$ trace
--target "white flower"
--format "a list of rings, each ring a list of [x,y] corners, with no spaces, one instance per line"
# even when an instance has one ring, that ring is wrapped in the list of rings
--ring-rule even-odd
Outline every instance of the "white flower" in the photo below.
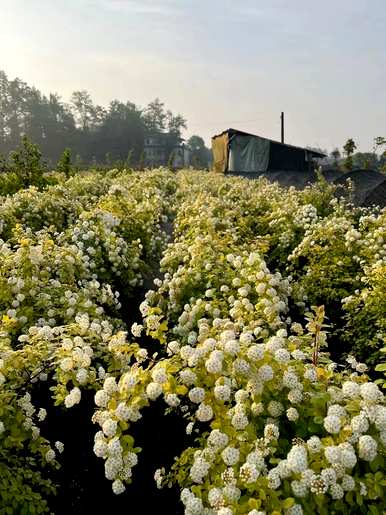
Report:
[[[166,383],[168,379],[167,374],[164,368],[162,367],[158,367],[160,368],[155,368],[152,373],[152,377],[153,381],[157,383],[162,384]]]
[[[339,464],[341,460],[341,449],[340,449],[336,446],[327,446],[324,451],[327,461],[332,464]]]
[[[225,487],[224,485],[223,492],[224,496],[228,501],[233,502],[237,502],[241,495],[241,493],[240,489],[235,486],[234,484],[228,483]]]
[[[328,433],[335,434],[339,433],[341,426],[340,418],[334,415],[330,415],[324,418],[324,427]]]
[[[253,463],[245,462],[240,469],[240,480],[245,483],[247,484],[254,483],[257,479],[260,473],[257,469],[256,467]]]
[[[282,414],[284,410],[283,406],[280,402],[276,401],[270,401],[267,408],[269,413],[272,417],[278,417]]]
[[[310,484],[310,488],[311,492],[316,494],[318,495],[322,495],[326,493],[328,489],[328,486],[324,480],[321,476],[315,476],[312,480]]]
[[[117,422],[110,418],[109,418],[103,422],[102,427],[103,432],[107,437],[111,437],[115,436],[117,428]]]
[[[282,348],[279,349],[274,352],[274,358],[277,362],[282,363],[287,363],[290,359],[290,354],[286,349]]]
[[[294,421],[298,420],[299,416],[299,414],[296,408],[290,407],[292,408],[287,409],[286,413],[288,420],[293,421]]]
[[[266,424],[264,428],[264,437],[270,441],[273,440],[277,440],[279,437],[279,428],[274,424]]]
[[[291,389],[289,392],[287,397],[289,401],[293,404],[298,404],[302,401],[303,397],[302,391],[301,390],[296,388],[297,389]]]
[[[283,385],[288,388],[293,389],[293,388],[297,388],[299,384],[299,381],[297,376],[294,372],[286,371],[283,376]]]
[[[37,416],[39,420],[40,421],[44,421],[47,415],[47,411],[43,408],[40,408],[38,412]]]
[[[320,476],[321,474],[321,476],[327,484],[331,484],[336,483],[337,479],[337,475],[335,470],[334,469],[330,467],[322,470]]]
[[[269,488],[274,489],[280,488],[279,487],[281,483],[281,479],[279,474],[276,469],[271,469],[273,470],[270,470],[267,476]]]
[[[131,327],[131,331],[134,337],[139,338],[141,335],[142,329],[143,331],[143,326],[137,323],[133,323]]]
[[[294,445],[287,455],[287,462],[288,466],[293,472],[298,473],[303,471],[307,469],[308,462],[307,461],[307,452],[305,447],[300,445]]]
[[[105,458],[107,455],[108,447],[106,443],[102,440],[96,440],[94,444],[93,450],[96,456],[101,458]]]
[[[356,383],[351,381],[347,381],[343,383],[342,387],[342,391],[344,395],[345,396],[354,399],[358,397],[360,393],[360,386]]]
[[[363,399],[368,402],[373,403],[378,401],[382,395],[377,385],[374,383],[368,382],[370,383],[365,383],[360,386],[360,393]]]
[[[248,358],[252,361],[256,361],[261,360],[264,356],[264,347],[263,343],[258,345],[253,345],[248,348],[247,354]]]
[[[116,383],[116,381],[114,377],[107,377],[104,381],[103,388],[107,394],[111,395],[117,391],[118,391],[118,387]]]
[[[375,422],[374,420],[375,425],[379,431],[383,431],[386,430],[386,407],[384,406],[378,406],[377,408],[377,412],[375,418]]]
[[[291,482],[291,487],[295,497],[305,497],[307,494],[307,487],[303,481],[300,481],[296,480]]]
[[[368,369],[367,365],[363,363],[358,363],[355,368],[356,371],[360,373],[363,373],[367,371]]]
[[[66,408],[70,408],[79,403],[81,399],[81,392],[79,388],[78,387],[74,387],[71,391],[65,398],[65,404]]]
[[[223,499],[222,490],[219,488],[211,488],[208,493],[208,501],[211,506],[213,506],[217,505],[221,503]]]
[[[316,382],[317,380],[317,374],[315,369],[313,368],[307,368],[304,373],[304,378],[310,381],[311,382]]]
[[[218,515],[234,515],[234,513],[232,509],[227,507],[222,507],[215,513]]]
[[[185,431],[187,435],[190,435],[191,434],[193,430],[194,424],[193,422],[190,422],[186,427]]]
[[[164,467],[159,469],[157,469],[154,474],[154,479],[156,483],[157,488],[160,489],[162,488],[162,482],[165,471]],[[183,492],[181,495],[181,500],[183,500],[182,498]]]
[[[233,447],[229,446],[230,447],[227,447],[223,450],[221,455],[223,460],[226,465],[231,466],[235,465],[239,460],[240,453],[239,450]]]
[[[199,421],[204,422],[209,421],[213,416],[213,412],[212,408],[208,405],[201,403],[199,406],[198,410],[196,412],[196,416]]]
[[[94,397],[94,401],[97,406],[100,407],[106,407],[110,399],[110,397],[106,392],[105,390],[100,390],[98,391],[97,391]]]
[[[117,479],[112,483],[112,489],[114,494],[118,495],[124,492],[126,488],[125,487],[121,480]]]
[[[346,475],[343,476],[342,480],[341,485],[344,491],[351,491],[355,490],[355,480],[350,476],[346,474]]]
[[[162,391],[162,387],[159,383],[153,382],[152,382],[147,385],[146,389],[146,393],[148,397],[150,400],[154,400],[158,398],[161,395]]]
[[[189,369],[185,369],[180,372],[180,377],[182,382],[186,385],[191,385],[195,383],[197,379],[197,377],[195,373],[191,370]]]
[[[214,447],[218,448],[222,448],[226,446],[228,444],[229,438],[226,434],[217,429],[213,429],[215,430],[212,430],[208,438],[208,443]]]
[[[351,421],[351,425],[353,432],[358,433],[364,433],[368,430],[369,426],[369,422],[364,414],[360,414],[358,415],[353,417]]]
[[[332,498],[335,499],[342,499],[344,496],[344,492],[343,488],[339,485],[335,483],[330,486],[330,493]]]
[[[312,437],[308,439],[306,443],[307,445],[308,450],[312,453],[316,453],[321,451],[320,450],[322,449],[322,443],[320,439],[316,436],[312,436]]]
[[[224,345],[224,351],[228,354],[236,356],[240,348],[239,343],[235,340],[228,340]]]
[[[327,413],[328,416],[332,416],[343,417],[346,415],[346,411],[344,407],[343,407],[338,404],[334,404],[330,406],[329,407]]]
[[[215,374],[219,374],[222,370],[222,361],[219,359],[209,358],[205,363],[206,370],[210,373]]]
[[[224,402],[229,400],[230,399],[231,391],[230,387],[227,385],[219,385],[214,387],[214,395],[217,400],[224,401]]]
[[[202,500],[194,496],[193,496],[188,499],[187,500],[185,504],[186,505],[186,509],[185,513],[189,514],[190,515],[201,515],[203,511],[203,507]]]
[[[127,421],[129,419],[130,415],[130,409],[126,406],[125,402],[120,402],[115,410],[115,414],[118,419],[123,421]]]
[[[360,482],[360,492],[359,492],[361,496],[367,496],[367,489],[366,485],[362,482]]]
[[[377,455],[377,444],[375,440],[371,436],[367,435],[364,435],[359,438],[358,449],[359,447],[359,457],[366,461],[370,461],[374,460]]]
[[[172,407],[176,407],[180,404],[180,400],[176,394],[172,394],[170,393],[165,396],[165,401],[168,405]]]
[[[195,387],[189,391],[189,399],[193,402],[198,404],[202,402],[204,400],[205,396],[205,391],[203,388],[199,387]]]
[[[172,341],[167,344],[167,351],[169,355],[177,354],[179,352],[180,348],[180,346],[178,342],[176,341]]]
[[[304,352],[299,349],[295,349],[291,354],[294,359],[297,360],[301,361],[305,360],[306,356]]]
[[[195,460],[190,470],[190,476],[194,483],[202,483],[203,478],[207,475],[210,467],[210,465],[207,461],[200,457],[196,459]]]
[[[45,455],[45,458],[47,462],[52,462],[55,458],[55,451],[51,449],[47,451]]]
[[[88,373],[86,369],[82,368],[81,368],[77,371],[76,376],[76,378],[79,383],[81,384],[85,384],[87,381],[88,377]]]
[[[240,430],[244,429],[248,425],[249,421],[247,417],[244,413],[240,412],[242,413],[236,413],[232,418],[231,422],[233,426],[236,430]]]
[[[291,507],[290,507],[286,513],[289,515],[303,515],[303,509],[301,505],[300,504],[296,504]]]
[[[268,365],[263,365],[258,371],[258,376],[260,380],[264,382],[272,380],[274,376],[272,368]]]

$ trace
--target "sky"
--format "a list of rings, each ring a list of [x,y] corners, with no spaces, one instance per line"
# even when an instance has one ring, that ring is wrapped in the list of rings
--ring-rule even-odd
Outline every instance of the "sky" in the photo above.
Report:
[[[0,0],[0,66],[10,78],[18,77],[45,93],[58,92],[66,102],[74,90],[87,89],[97,104],[107,106],[112,99],[129,100],[142,107],[158,96],[174,112],[183,114],[189,122],[185,137],[199,133],[209,145],[211,136],[231,127],[280,140],[280,112],[285,111],[285,141],[292,144],[317,146],[330,151],[352,137],[361,151],[371,150],[374,136],[386,136],[386,0],[45,0]]]

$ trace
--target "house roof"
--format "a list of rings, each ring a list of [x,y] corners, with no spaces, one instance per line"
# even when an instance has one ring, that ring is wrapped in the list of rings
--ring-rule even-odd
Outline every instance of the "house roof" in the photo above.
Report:
[[[227,133],[231,136],[238,134],[241,135],[253,137],[257,137],[271,142],[277,144],[282,145],[286,147],[294,149],[307,151],[311,153],[315,157],[321,158],[326,157],[326,155],[311,149],[307,149],[303,147],[296,146],[284,143],[260,136],[235,129],[230,128],[212,137],[212,139],[217,138],[215,137],[221,136]]]

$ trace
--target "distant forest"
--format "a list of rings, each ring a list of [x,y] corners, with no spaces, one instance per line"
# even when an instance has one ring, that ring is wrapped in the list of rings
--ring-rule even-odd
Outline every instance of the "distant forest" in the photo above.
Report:
[[[81,164],[113,163],[119,160],[136,164],[141,160],[145,135],[156,131],[173,133],[177,138],[181,136],[181,131],[187,128],[187,122],[181,114],[174,114],[157,98],[142,109],[131,101],[112,100],[107,108],[95,104],[86,90],[74,91],[69,103],[64,102],[58,94],[52,93],[45,95],[36,88],[30,86],[18,78],[10,80],[4,71],[0,71],[0,153],[6,156],[20,144],[21,137],[26,136],[39,146],[45,159],[51,164],[56,163],[65,148],[70,148],[73,160]],[[203,138],[193,135],[188,142],[195,157],[195,161],[200,164],[201,158],[207,160],[207,151]]]

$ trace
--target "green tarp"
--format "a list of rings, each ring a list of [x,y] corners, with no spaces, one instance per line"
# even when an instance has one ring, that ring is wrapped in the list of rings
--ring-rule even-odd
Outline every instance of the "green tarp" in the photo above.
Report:
[[[270,141],[264,138],[241,135],[235,135],[230,138],[229,147],[229,152],[228,171],[233,172],[240,171],[249,173],[254,172],[266,171],[268,168],[270,153]]]

